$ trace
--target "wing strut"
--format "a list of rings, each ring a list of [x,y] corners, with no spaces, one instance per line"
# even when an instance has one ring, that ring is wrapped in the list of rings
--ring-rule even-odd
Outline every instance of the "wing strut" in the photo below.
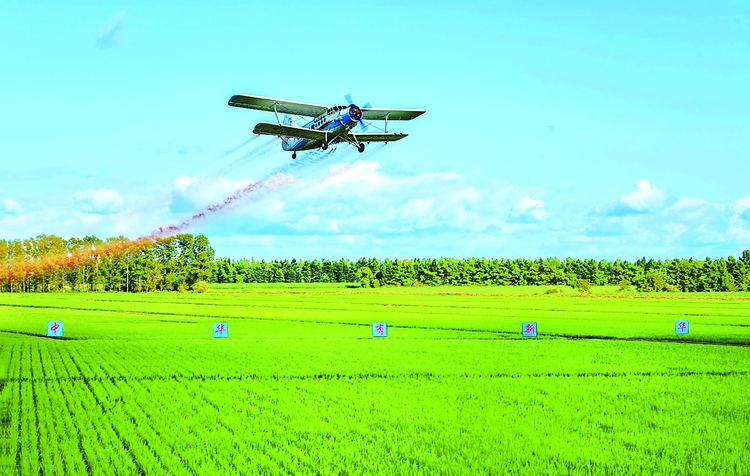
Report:
[[[279,125],[281,125],[281,123],[278,115],[277,108],[277,103],[274,103],[273,107],[276,118]]]

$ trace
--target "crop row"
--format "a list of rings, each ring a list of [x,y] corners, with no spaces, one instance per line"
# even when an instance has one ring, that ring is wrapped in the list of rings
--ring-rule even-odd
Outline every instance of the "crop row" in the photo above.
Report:
[[[623,474],[630,472],[669,474],[717,474],[750,470],[744,456],[748,450],[748,412],[730,401],[744,383],[728,377],[698,377],[669,384],[663,378],[581,379],[565,384],[534,380],[409,381],[301,382],[182,382],[179,386],[168,381],[92,382],[66,386],[22,384],[38,406],[25,409],[23,431],[31,433],[22,447],[22,473],[35,472],[41,467],[46,474],[84,474],[90,467],[95,474],[236,474],[242,471],[258,474],[329,474],[344,471],[354,474],[487,473],[502,467],[511,472],[555,472]],[[710,456],[722,452],[721,460]]]
[[[357,340],[280,340],[251,342],[245,341],[115,341],[111,340],[65,341],[24,337],[15,339],[8,361],[8,378],[18,380],[34,378],[53,379],[63,378],[113,380],[126,379],[235,379],[294,378],[337,379],[361,376],[376,378],[421,376],[450,377],[574,376],[681,375],[741,372],[750,368],[750,355],[744,347],[643,342],[547,340],[530,341],[418,340],[389,341]]]
[[[5,338],[0,357],[8,363],[5,394],[10,396],[14,459],[22,474],[154,474],[335,474],[491,473],[500,467],[511,473],[625,474],[629,473],[690,474],[742,473],[750,470],[745,456],[750,449],[750,412],[744,405],[748,389],[747,356],[744,348],[641,343],[546,341],[455,342],[414,348],[421,342],[371,341],[275,341],[254,349],[247,342],[57,341],[17,336]],[[475,355],[491,348],[495,353]]]

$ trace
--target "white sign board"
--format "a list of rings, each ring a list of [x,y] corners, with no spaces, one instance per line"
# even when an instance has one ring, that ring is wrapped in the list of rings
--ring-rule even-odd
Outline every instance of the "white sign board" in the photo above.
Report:
[[[213,332],[212,336],[215,338],[228,338],[228,326],[226,322],[213,323]]]
[[[377,323],[372,323],[372,337],[387,337],[387,323],[381,322],[375,322]]]
[[[47,326],[47,334],[46,332],[47,337],[63,337],[63,322],[57,321],[48,321]]]
[[[522,324],[522,336],[527,337],[537,337],[537,323],[535,322],[525,322],[523,323]]]
[[[680,334],[688,334],[689,332],[689,321],[685,320],[677,320],[675,324],[675,333],[679,335]]]

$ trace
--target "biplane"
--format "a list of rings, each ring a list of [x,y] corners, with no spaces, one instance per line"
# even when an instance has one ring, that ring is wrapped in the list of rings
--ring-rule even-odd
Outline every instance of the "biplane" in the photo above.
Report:
[[[353,103],[349,95],[345,96],[350,105],[327,106],[242,94],[231,96],[229,106],[272,112],[275,114],[277,122],[261,122],[256,125],[252,133],[279,137],[282,142],[282,148],[286,151],[292,151],[292,158],[296,159],[297,151],[317,149],[327,150],[329,146],[341,143],[347,143],[357,148],[360,153],[364,152],[366,143],[377,142],[390,142],[399,140],[409,135],[402,132],[388,132],[388,122],[395,120],[411,120],[423,114],[425,110],[372,108],[367,105],[359,107]],[[381,132],[369,132],[368,127],[372,121],[384,121],[385,126]],[[358,124],[360,129],[353,131]]]

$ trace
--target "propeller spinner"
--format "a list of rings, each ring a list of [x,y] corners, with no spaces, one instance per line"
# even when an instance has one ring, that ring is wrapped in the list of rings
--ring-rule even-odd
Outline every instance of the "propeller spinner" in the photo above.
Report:
[[[357,116],[358,120],[360,126],[363,131],[367,131],[367,127],[366,123],[362,120],[361,115],[361,109],[354,104],[351,94],[348,93],[344,96],[346,100],[350,105],[350,108],[357,108],[354,110],[350,109],[352,112],[352,114]],[[362,108],[370,108],[371,106],[370,102],[367,102]],[[356,114],[354,113],[356,109]]]

